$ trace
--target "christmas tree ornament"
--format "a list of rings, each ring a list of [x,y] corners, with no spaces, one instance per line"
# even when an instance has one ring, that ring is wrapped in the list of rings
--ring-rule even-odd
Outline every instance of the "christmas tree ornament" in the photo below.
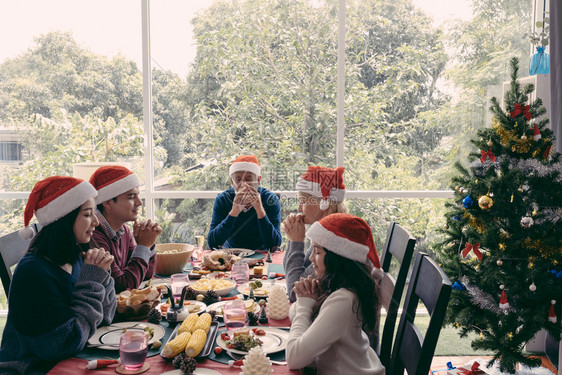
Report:
[[[499,243],[499,245],[498,245],[500,250],[505,251],[506,249],[506,244],[504,243]]]
[[[491,149],[489,149],[486,151],[480,150],[481,154],[481,159],[480,157],[481,163],[484,163],[488,157],[493,162],[497,161],[496,160],[496,158],[494,155]]]
[[[469,229],[469,227],[467,226],[463,226],[463,229],[462,227],[461,231],[464,236],[467,236]]]
[[[514,197],[514,195],[512,194],[510,199],[510,203],[513,203]]]
[[[532,116],[530,112],[530,105],[527,105],[523,106],[519,103],[515,103],[514,108],[514,110],[510,112],[511,117],[514,118],[523,113],[523,114],[526,119],[527,120],[531,120]]]
[[[465,188],[461,186],[459,189],[459,192],[462,193],[464,192]]]
[[[534,282],[529,286],[529,290],[533,292],[536,291],[536,284],[535,286]]]
[[[452,288],[453,290],[464,291],[466,290],[466,287],[459,281],[455,281],[452,286]]]
[[[557,317],[555,311],[554,304],[555,306],[556,302],[555,300],[551,300],[551,305],[549,310],[549,314],[548,318],[549,322],[554,323],[558,322],[557,321]]]
[[[489,193],[488,194],[489,197],[493,197],[495,195],[491,192]]]
[[[533,139],[536,141],[540,140],[542,137],[541,133],[540,132],[536,123],[534,124],[533,135]]]
[[[524,133],[521,137],[521,140],[527,140],[527,137]]]
[[[534,219],[533,221],[532,217],[527,216],[522,218],[520,223],[522,227],[528,228],[532,226],[534,223]]]
[[[470,208],[474,206],[474,200],[470,194],[468,196],[463,199],[462,204],[464,208]]]
[[[490,209],[493,206],[494,202],[492,198],[491,199],[488,195],[484,195],[479,198],[478,203],[479,207],[484,210]]]
[[[493,143],[491,139],[489,139],[487,143],[487,145],[490,149],[493,145]]]
[[[266,309],[266,304],[265,300],[261,300],[259,304],[261,306],[259,316],[259,320],[258,320],[260,324],[267,324],[269,321],[266,312],[265,307]]]
[[[500,285],[500,289],[502,290],[500,299],[499,306],[501,309],[505,310],[509,308],[509,305],[507,297],[505,290],[504,285]]]
[[[542,158],[546,160],[550,155],[551,148],[550,144],[549,146],[547,146],[542,156]]]
[[[522,186],[519,186],[517,190],[519,191],[517,192],[523,193],[524,191]]]
[[[503,261],[500,259],[498,259],[496,263],[497,263],[497,265],[501,267],[503,265]]]
[[[479,249],[480,247],[480,243],[477,243],[473,245],[468,242],[466,242],[465,247],[462,252],[462,256],[464,260],[471,250],[479,260],[482,260],[483,256]]]

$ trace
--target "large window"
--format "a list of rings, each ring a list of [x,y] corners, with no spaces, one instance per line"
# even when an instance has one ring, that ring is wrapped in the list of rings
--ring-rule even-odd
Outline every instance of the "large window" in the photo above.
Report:
[[[87,178],[92,167],[107,162],[126,164],[144,180],[145,214],[167,225],[166,240],[192,241],[194,231],[207,230],[214,196],[229,186],[228,163],[240,153],[257,153],[264,170],[262,185],[282,195],[284,214],[296,209],[293,192],[297,177],[310,165],[344,165],[351,211],[360,215],[373,225],[380,246],[389,221],[398,220],[420,239],[418,243],[428,244],[442,224],[443,201],[451,196],[449,182],[454,162],[464,162],[477,129],[489,125],[489,97],[501,95],[501,83],[508,79],[508,60],[515,55],[521,59],[522,74],[529,59],[529,43],[522,36],[529,31],[533,1],[503,1],[500,9],[494,0],[451,0],[449,10],[464,10],[452,15],[424,0],[375,0],[349,1],[299,0],[190,1],[176,0],[142,1],[28,1],[0,3],[0,13],[15,21],[1,24],[0,31],[15,40],[0,48],[0,128],[15,129],[18,138],[15,146],[0,131],[0,148],[18,159],[19,163],[0,163],[0,234],[21,228],[26,194],[37,180],[55,174],[74,174]],[[340,50],[342,37],[339,21],[345,19],[345,48]],[[148,108],[143,101],[148,91],[153,96]],[[151,38],[145,42],[143,61],[143,33]],[[149,13],[143,19],[143,5]],[[148,143],[145,134],[154,135]]]

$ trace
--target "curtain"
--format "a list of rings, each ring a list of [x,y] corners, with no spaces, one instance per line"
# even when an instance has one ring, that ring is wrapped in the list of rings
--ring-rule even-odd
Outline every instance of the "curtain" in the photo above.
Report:
[[[562,1],[558,0],[550,0],[550,76],[551,98],[550,108],[551,110],[551,120],[552,129],[556,138],[556,152],[562,152]]]

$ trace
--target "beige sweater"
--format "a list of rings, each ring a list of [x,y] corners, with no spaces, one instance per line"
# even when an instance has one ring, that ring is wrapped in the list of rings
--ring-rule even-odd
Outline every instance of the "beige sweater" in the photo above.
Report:
[[[385,369],[380,362],[374,350],[370,347],[368,338],[361,328],[361,324],[352,308],[356,297],[354,293],[346,289],[339,289],[330,295],[323,304],[316,319],[312,322],[311,315],[315,300],[307,297],[298,297],[296,303],[291,306],[291,317],[292,323],[286,350],[287,365],[292,369],[298,369],[311,365],[315,365],[321,375],[330,374],[385,375]]]

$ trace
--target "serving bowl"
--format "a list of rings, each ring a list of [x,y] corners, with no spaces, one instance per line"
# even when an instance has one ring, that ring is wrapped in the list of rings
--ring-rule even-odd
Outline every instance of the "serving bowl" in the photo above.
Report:
[[[170,275],[176,273],[181,273],[188,262],[195,248],[194,245],[182,243],[166,243],[162,244],[156,244],[156,261],[154,273],[160,275]]]
[[[203,278],[191,283],[190,287],[198,293],[205,294],[209,290],[213,290],[220,296],[226,296],[236,288],[236,282],[229,278]]]

